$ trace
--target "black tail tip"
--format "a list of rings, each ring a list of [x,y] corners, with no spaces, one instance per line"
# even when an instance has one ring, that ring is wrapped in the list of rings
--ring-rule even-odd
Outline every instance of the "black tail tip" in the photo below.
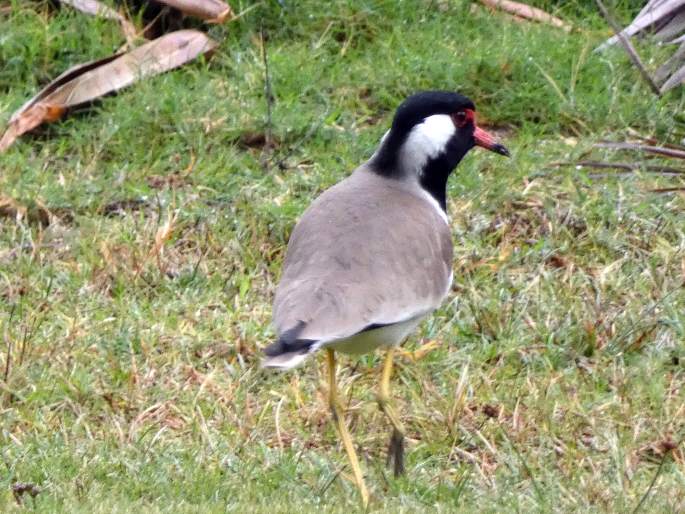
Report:
[[[275,357],[287,353],[300,352],[298,353],[308,352],[310,348],[316,341],[311,339],[299,339],[298,337],[305,326],[304,322],[300,321],[296,326],[281,333],[277,341],[264,348],[264,352],[267,357]]]

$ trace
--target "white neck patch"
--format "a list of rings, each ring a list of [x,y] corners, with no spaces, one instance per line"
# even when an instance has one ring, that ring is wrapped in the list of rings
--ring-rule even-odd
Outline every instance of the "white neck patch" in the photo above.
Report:
[[[413,127],[401,149],[399,162],[405,172],[412,173],[418,176],[422,173],[423,168],[429,159],[434,158],[444,151],[445,147],[456,131],[453,121],[449,115],[441,114],[427,117],[423,122]]]

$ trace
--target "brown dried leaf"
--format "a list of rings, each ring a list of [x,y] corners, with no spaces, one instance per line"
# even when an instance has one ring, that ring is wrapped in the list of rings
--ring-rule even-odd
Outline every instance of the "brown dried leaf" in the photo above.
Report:
[[[501,410],[501,407],[493,405],[488,404],[484,404],[482,408],[482,411],[484,415],[490,418],[498,418],[500,414]]]
[[[546,259],[545,263],[553,268],[560,269],[565,269],[572,265],[569,260],[559,255],[553,254]]]
[[[479,0],[485,5],[491,8],[498,9],[518,17],[551,25],[569,32],[572,28],[571,25],[556,17],[540,9],[532,7],[526,4],[509,0]]]
[[[149,186],[155,189],[166,189],[164,188],[175,189],[180,188],[190,183],[187,177],[179,173],[173,173],[168,175],[154,175],[148,176],[146,180]]]
[[[34,205],[25,205],[12,198],[6,196],[0,195],[0,217],[12,218],[18,221],[25,220],[29,223],[35,223],[47,227],[50,223],[50,214],[46,207],[40,202],[36,201]]]
[[[62,4],[68,5],[86,14],[107,19],[118,21],[127,40],[130,44],[136,38],[137,32],[134,25],[125,17],[111,8],[96,0],[60,0]]]
[[[185,14],[200,18],[210,23],[216,23],[220,24],[233,16],[230,6],[219,0],[156,0],[162,3],[166,4],[179,10]]]
[[[32,483],[23,483],[17,482],[12,485],[12,492],[15,499],[18,505],[22,505],[23,503],[22,497],[27,494],[34,498],[41,492],[41,488]]]
[[[647,443],[640,447],[637,451],[638,458],[643,461],[658,463],[662,459],[668,454],[677,450],[680,444],[673,441],[671,437],[667,435],[665,438]]]
[[[180,30],[166,35],[143,45],[127,53],[117,55],[75,66],[61,75],[20,108],[11,118],[7,129],[0,141],[0,153],[7,149],[18,137],[44,122],[50,122],[59,119],[68,108],[89,102],[104,95],[121,89],[143,78],[161,73],[180,66],[194,59],[201,54],[208,54],[216,48],[217,44],[203,33],[195,30]]]

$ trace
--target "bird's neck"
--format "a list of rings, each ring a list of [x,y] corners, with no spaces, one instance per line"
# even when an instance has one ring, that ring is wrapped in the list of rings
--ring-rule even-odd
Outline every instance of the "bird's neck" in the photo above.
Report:
[[[392,130],[385,134],[377,150],[369,161],[370,167],[375,173],[388,178],[414,182],[435,199],[442,209],[446,212],[446,192],[448,178],[468,150],[460,145],[450,128],[452,122],[448,119],[450,126],[445,125],[445,121],[436,116],[427,119],[423,124],[415,126],[411,131],[403,133]]]

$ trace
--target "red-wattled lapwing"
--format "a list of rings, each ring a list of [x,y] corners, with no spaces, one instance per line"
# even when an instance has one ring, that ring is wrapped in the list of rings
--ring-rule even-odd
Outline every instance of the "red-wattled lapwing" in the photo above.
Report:
[[[295,227],[289,242],[281,279],[274,300],[273,317],[278,340],[265,349],[264,366],[285,369],[298,365],[317,350],[326,349],[329,372],[329,401],[365,507],[368,503],[368,494],[354,448],[337,397],[335,374],[335,350],[352,354],[366,353],[382,347],[388,349],[383,365],[378,402],[393,428],[387,461],[393,461],[396,476],[403,471],[403,426],[390,403],[389,387],[394,349],[446,298],[452,279],[452,240],[446,214],[446,188],[449,175],[472,147],[479,146],[508,157],[509,151],[476,124],[474,103],[467,98],[452,92],[433,91],[418,93],[408,98],[397,110],[390,130],[385,134],[373,156],[344,180],[327,190],[312,203]]]

